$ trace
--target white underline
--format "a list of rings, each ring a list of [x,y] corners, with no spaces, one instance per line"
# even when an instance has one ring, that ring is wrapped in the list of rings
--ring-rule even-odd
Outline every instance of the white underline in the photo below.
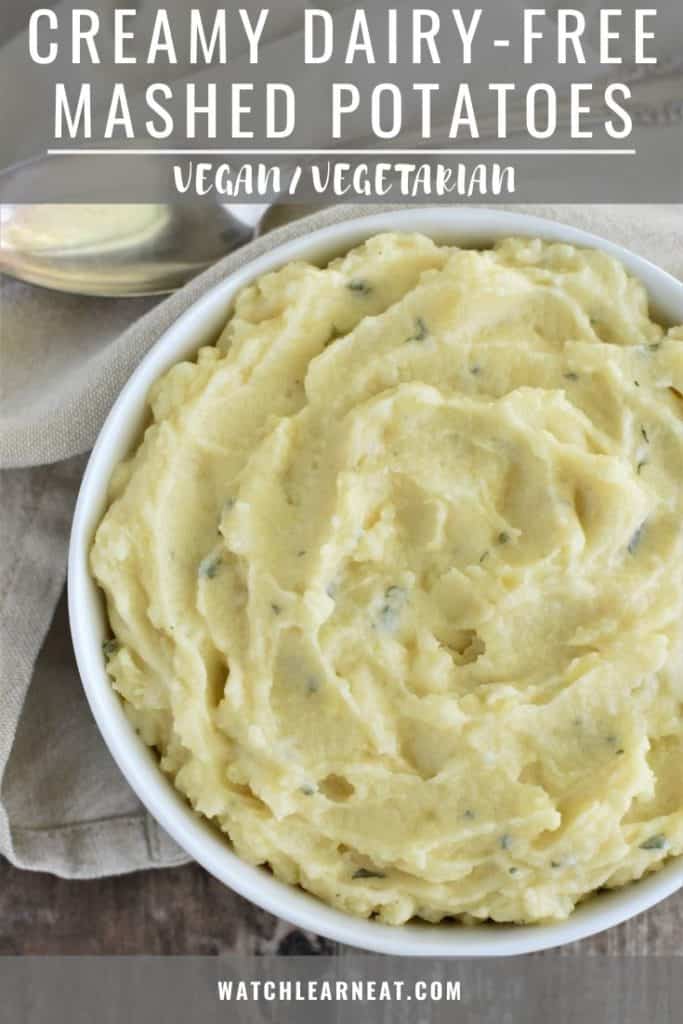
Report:
[[[307,149],[300,150],[280,149],[114,149],[79,148],[58,149],[47,149],[47,156],[79,156],[83,155],[104,156],[195,156],[201,155],[295,157],[319,156],[448,156],[471,155],[522,156],[625,155],[636,155],[636,149],[591,149],[587,148],[567,149],[484,149],[480,148],[452,149]]]

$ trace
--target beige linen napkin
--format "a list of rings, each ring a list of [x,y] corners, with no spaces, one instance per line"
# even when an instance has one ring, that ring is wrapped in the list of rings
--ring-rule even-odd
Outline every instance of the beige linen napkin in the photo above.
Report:
[[[83,878],[181,863],[187,858],[143,809],[116,768],[96,730],[79,683],[71,649],[63,590],[70,519],[85,459],[111,403],[143,355],[180,313],[216,282],[276,244],[349,217],[377,212],[378,208],[346,206],[327,210],[287,224],[225,259],[167,300],[94,300],[59,295],[0,278],[0,353],[4,391],[0,425],[0,465],[6,467],[0,479],[0,738],[0,853],[18,866]],[[596,232],[647,257],[683,279],[683,206],[579,207],[517,207]]]

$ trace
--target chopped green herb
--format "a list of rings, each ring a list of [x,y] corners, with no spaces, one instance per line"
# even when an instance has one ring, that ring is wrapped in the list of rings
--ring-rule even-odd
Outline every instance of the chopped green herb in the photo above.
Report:
[[[366,296],[372,292],[372,288],[366,281],[358,279],[354,279],[347,286],[349,290],[359,295]]]
[[[508,850],[512,843],[511,835],[505,834],[500,838],[499,844],[502,850]]]
[[[649,439],[648,434],[645,427],[641,425],[641,434],[646,443],[649,443]]]
[[[272,611],[276,616],[281,614],[282,609],[281,606],[275,603],[271,603],[271,607]]]
[[[391,586],[385,592],[384,598],[385,602],[380,610],[379,617],[380,625],[387,630],[392,631],[397,628],[399,617],[406,600],[406,595],[404,590],[397,586]]]
[[[661,834],[657,834],[650,837],[641,844],[639,848],[643,850],[660,850],[666,847],[667,843],[666,837]]]
[[[657,352],[661,347],[662,343],[661,341],[659,342],[650,344],[647,346],[649,351],[652,352]]]
[[[198,574],[201,577],[209,579],[214,579],[218,573],[221,564],[221,560],[220,556],[209,555],[199,563]]]
[[[625,752],[626,751],[622,748],[618,748],[615,752],[617,756],[623,755]]]
[[[559,861],[552,860],[551,862],[551,866],[553,869],[557,869],[561,867],[561,862]]]
[[[478,376],[481,372],[481,367],[477,364],[476,364],[470,368],[470,373],[475,376]]]
[[[642,470],[648,463],[646,459],[643,459],[638,462],[636,467],[636,471],[638,475],[640,475],[642,471]]]
[[[306,549],[302,549],[297,552],[297,557],[300,558],[305,556],[306,554]]]
[[[646,526],[646,521],[644,521],[633,534],[628,544],[628,552],[633,555],[639,546]]]
[[[407,342],[420,342],[425,340],[429,333],[427,326],[422,317],[417,317],[415,321],[415,333],[406,339]]]
[[[579,380],[579,376],[575,371],[571,371],[564,373],[564,379],[574,382]]]
[[[513,867],[508,868],[508,873],[512,875],[516,874],[518,872],[518,868],[517,868],[513,866]]]
[[[309,796],[314,794],[316,790],[314,786],[308,783],[300,785],[300,791],[305,795]]]
[[[499,534],[497,540],[500,545],[506,545],[510,539],[509,534],[504,531]]]
[[[634,380],[633,382],[636,387],[640,387],[640,384],[638,380]]]
[[[479,560],[480,564],[483,564],[486,559],[487,559],[489,555],[489,551],[487,550],[485,551],[484,551]]]
[[[463,817],[469,820],[475,819],[475,815],[474,811],[470,809],[466,809],[464,812]]]
[[[355,879],[364,879],[375,878],[382,879],[386,877],[383,873],[362,868],[360,868],[353,873],[352,878]]]
[[[102,644],[102,651],[106,663],[120,650],[120,642],[115,638],[111,638]]]

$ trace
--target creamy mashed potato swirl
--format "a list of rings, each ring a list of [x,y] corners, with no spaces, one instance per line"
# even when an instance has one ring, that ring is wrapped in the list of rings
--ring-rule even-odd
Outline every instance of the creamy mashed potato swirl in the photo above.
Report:
[[[109,673],[136,728],[189,802],[227,834],[240,856],[348,911],[398,924],[412,917],[529,922],[564,918],[590,891],[635,880],[683,848],[683,328],[665,331],[649,318],[644,289],[604,253],[526,239],[506,239],[489,252],[448,248],[414,234],[384,234],[323,268],[295,262],[243,289],[219,342],[169,371],[150,393],[151,423],[137,452],[117,470],[92,552],[92,571],[106,594],[114,639],[105,646]]]

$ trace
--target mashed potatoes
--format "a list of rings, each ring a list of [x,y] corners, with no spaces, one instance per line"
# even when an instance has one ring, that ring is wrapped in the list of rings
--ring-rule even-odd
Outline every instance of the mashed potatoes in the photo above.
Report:
[[[322,268],[295,262],[245,288],[218,343],[172,369],[151,391],[152,421],[136,454],[118,469],[92,552],[92,571],[106,594],[114,639],[105,646],[109,673],[144,741],[158,750],[163,768],[194,807],[228,834],[240,856],[344,909],[399,924],[416,915],[434,922],[446,916],[516,922],[562,919],[588,892],[637,879],[683,849],[683,328],[666,332],[649,319],[645,291],[616,261],[599,252],[512,238],[485,252],[442,247],[419,235],[386,234]]]

